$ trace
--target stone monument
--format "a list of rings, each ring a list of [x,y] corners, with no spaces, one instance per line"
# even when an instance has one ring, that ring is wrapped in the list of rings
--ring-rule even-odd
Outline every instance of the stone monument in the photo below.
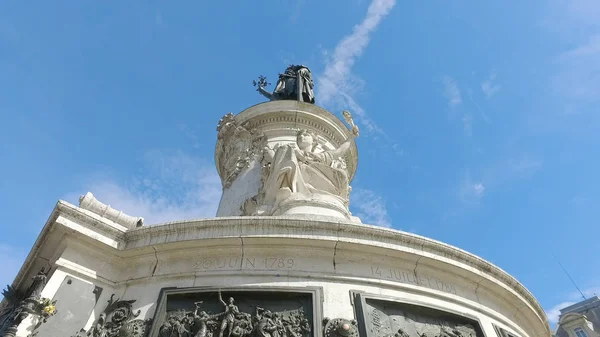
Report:
[[[12,285],[6,289],[0,309],[0,336],[79,337],[491,337],[549,337],[551,333],[545,314],[531,293],[510,275],[485,260],[449,245],[410,233],[363,224],[349,210],[351,183],[358,165],[356,141],[360,131],[347,110],[339,117],[316,105],[311,71],[305,66],[291,64],[280,76],[273,92],[266,91],[267,79],[261,75],[254,83],[258,92],[270,100],[236,114],[226,113],[218,123],[215,162],[224,189],[215,218],[198,220],[178,219],[163,225],[145,226],[140,215],[128,215],[96,199],[90,192],[80,198],[78,206],[59,200]]]

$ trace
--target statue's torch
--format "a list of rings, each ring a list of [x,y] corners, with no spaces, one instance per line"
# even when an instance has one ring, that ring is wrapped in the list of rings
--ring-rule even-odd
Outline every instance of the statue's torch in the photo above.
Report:
[[[344,110],[342,113],[343,116],[346,122],[350,125],[352,132],[355,136],[358,136],[359,134],[359,130],[357,126],[356,126],[354,122],[351,114],[348,110]]]

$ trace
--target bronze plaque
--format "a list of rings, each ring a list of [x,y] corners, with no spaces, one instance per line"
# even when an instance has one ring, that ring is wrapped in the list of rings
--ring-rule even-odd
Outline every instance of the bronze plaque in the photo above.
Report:
[[[405,303],[396,300],[357,293],[354,296],[356,312],[361,333],[365,337],[484,337],[480,324],[474,319],[444,311],[423,306]]]

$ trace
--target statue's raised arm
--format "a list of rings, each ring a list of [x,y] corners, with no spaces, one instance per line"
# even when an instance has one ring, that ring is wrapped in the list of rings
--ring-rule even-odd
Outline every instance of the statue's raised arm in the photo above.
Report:
[[[290,65],[285,71],[285,72],[279,75],[278,81],[274,90],[272,93],[266,90],[265,87],[269,85],[264,76],[259,76],[258,80],[253,81],[253,85],[257,87],[258,92],[270,100],[295,100],[315,104],[314,89],[314,84],[310,70],[306,66],[300,65]]]
[[[270,100],[273,100],[273,94],[266,90],[265,87],[271,84],[267,82],[267,81],[266,77],[261,75],[260,75],[257,80],[253,80],[253,86],[256,86],[259,93],[264,96]]]
[[[227,308],[227,303],[222,299],[222,295],[220,289],[218,292],[218,297],[220,302]]]
[[[334,157],[342,157],[350,149],[355,138],[359,136],[359,128],[355,125],[351,115],[346,109],[343,113],[344,118],[351,127],[351,132],[352,136],[349,138],[337,148],[329,151]]]

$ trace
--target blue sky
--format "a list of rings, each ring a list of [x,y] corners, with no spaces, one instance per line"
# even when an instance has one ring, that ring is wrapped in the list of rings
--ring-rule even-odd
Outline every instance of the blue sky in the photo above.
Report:
[[[1,284],[10,283],[58,199],[76,203],[78,196],[90,190],[102,201],[153,222],[213,216],[221,191],[213,160],[217,120],[228,111],[236,113],[263,100],[250,84],[262,73],[272,80],[292,62],[309,65],[316,80],[316,102],[338,114],[346,108],[352,111],[362,131],[358,144],[360,156],[358,172],[353,182],[352,211],[366,222],[417,233],[461,247],[500,266],[527,286],[555,320],[556,309],[580,298],[552,255],[556,254],[588,296],[600,289],[600,270],[596,261],[600,211],[599,151],[600,109],[600,4],[597,0],[443,1],[346,0],[342,1],[282,0],[257,2],[157,1],[136,2],[64,1],[42,2],[33,7],[21,2],[3,2],[0,6],[0,174],[3,235],[0,239]]]

